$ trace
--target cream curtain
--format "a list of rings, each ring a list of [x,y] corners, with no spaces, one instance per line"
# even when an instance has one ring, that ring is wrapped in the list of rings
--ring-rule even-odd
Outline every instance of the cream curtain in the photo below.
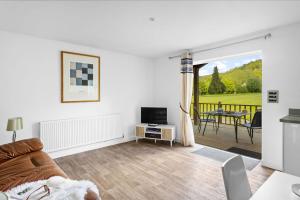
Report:
[[[194,136],[193,127],[190,115],[190,106],[192,97],[193,83],[193,63],[192,56],[189,52],[185,52],[181,57],[181,74],[182,78],[181,89],[181,96],[180,111],[181,129],[183,145],[186,146],[193,146],[195,143]]]

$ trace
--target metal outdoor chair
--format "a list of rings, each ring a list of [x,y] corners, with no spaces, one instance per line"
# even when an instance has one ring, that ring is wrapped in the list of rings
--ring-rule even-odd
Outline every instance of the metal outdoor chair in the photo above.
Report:
[[[262,112],[263,111],[259,110],[254,114],[254,116],[251,122],[249,123],[242,124],[241,126],[246,127],[250,138],[251,140],[252,145],[253,143],[253,135],[254,129],[262,129]]]
[[[203,116],[201,119],[201,116],[196,107],[194,107],[194,111],[196,114],[197,119],[199,123],[198,124],[198,129],[199,133],[201,133],[202,123],[207,123],[205,122],[213,123],[213,128],[216,128],[216,135],[218,130],[217,126],[216,119],[215,117],[211,118],[207,118],[203,117],[206,115],[204,114],[201,115]],[[204,129],[202,134],[204,135],[205,129]]]

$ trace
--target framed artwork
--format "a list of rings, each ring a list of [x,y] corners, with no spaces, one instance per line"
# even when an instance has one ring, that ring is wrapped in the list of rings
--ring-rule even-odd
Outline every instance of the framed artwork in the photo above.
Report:
[[[100,57],[91,55],[62,51],[61,54],[61,103],[86,102],[100,102]]]

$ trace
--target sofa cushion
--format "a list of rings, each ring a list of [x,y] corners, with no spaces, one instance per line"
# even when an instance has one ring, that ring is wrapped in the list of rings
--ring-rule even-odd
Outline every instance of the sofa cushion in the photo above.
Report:
[[[5,191],[23,183],[35,181],[40,180],[47,179],[53,176],[60,176],[67,177],[65,174],[47,154],[41,151],[34,152],[19,156],[13,159],[11,159],[1,164],[0,165],[0,191]]]
[[[31,139],[30,139],[18,141],[14,143],[5,144],[0,146],[0,164],[5,162],[13,158],[15,158],[21,155],[24,155],[32,152],[39,151],[43,149],[43,145],[39,138],[33,138]]]

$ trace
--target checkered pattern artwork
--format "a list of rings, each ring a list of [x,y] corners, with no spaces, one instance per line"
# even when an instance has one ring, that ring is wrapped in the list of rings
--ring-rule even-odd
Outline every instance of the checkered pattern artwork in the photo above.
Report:
[[[76,62],[70,62],[70,85],[73,86],[93,86],[93,64],[84,63]]]

